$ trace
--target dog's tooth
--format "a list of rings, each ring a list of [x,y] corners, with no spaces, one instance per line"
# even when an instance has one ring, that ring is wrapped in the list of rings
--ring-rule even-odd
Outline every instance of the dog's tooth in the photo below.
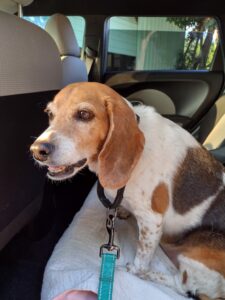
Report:
[[[48,168],[50,172],[54,172],[54,173],[63,171],[65,168],[65,166],[49,166]]]

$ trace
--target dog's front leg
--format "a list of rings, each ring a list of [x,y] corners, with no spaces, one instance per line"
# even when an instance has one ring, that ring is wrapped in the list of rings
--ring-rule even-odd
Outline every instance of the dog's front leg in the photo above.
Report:
[[[162,215],[159,214],[152,211],[143,211],[139,212],[135,212],[135,216],[137,220],[138,227],[139,233],[137,249],[135,257],[133,264],[127,264],[127,270],[134,274],[142,274],[148,271],[150,263],[161,238],[162,232]]]

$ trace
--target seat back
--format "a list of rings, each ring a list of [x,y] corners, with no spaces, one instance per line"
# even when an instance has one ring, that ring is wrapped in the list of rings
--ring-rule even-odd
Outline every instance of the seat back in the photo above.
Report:
[[[88,76],[86,66],[84,62],[80,58],[80,49],[75,35],[71,24],[68,18],[61,14],[55,14],[51,16],[46,24],[45,30],[50,34],[55,41],[60,53],[61,57],[63,72],[63,85],[65,86],[71,83],[76,82],[88,81]]]
[[[26,224],[35,216],[40,208],[45,178],[35,165],[33,160],[29,152],[29,148],[33,140],[37,136],[46,128],[48,121],[43,112],[43,108],[46,104],[62,86],[62,75],[61,64],[59,54],[54,42],[51,38],[45,31],[34,25],[13,15],[2,12],[0,12],[0,126],[1,145],[0,150],[0,249]]]

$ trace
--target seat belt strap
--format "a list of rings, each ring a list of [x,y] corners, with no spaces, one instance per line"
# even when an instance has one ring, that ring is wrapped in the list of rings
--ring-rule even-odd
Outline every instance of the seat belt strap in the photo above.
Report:
[[[91,70],[92,69],[95,62],[95,58],[87,57],[86,55],[86,61],[85,59],[86,65],[88,76],[90,74]]]

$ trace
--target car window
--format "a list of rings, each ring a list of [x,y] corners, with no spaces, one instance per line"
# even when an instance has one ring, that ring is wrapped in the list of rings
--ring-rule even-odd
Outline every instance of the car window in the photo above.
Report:
[[[84,38],[85,26],[85,20],[83,17],[79,16],[67,16],[69,19],[73,28],[74,32],[75,32],[79,47],[83,47]],[[24,16],[24,19],[33,23],[43,28],[44,30],[47,21],[49,18],[49,16]]]
[[[210,17],[111,17],[108,21],[108,41],[107,64],[107,71],[151,70],[211,70],[219,41],[217,23],[215,19]]]

